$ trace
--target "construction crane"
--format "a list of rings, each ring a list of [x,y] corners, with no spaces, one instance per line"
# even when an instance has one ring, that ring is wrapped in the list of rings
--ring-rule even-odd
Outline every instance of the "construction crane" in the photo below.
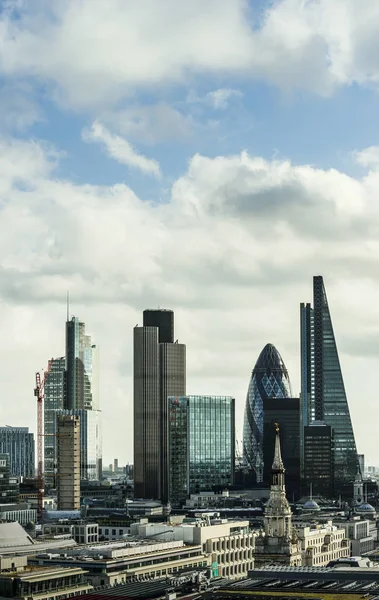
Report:
[[[41,373],[37,372],[35,377],[36,385],[34,391],[34,395],[37,399],[37,461],[38,493],[38,500],[37,511],[38,519],[42,517],[44,488],[43,477],[43,447],[42,443],[43,433],[43,410],[44,388],[48,375],[50,371],[53,359],[48,362],[47,368],[43,373],[43,378],[41,378]]]

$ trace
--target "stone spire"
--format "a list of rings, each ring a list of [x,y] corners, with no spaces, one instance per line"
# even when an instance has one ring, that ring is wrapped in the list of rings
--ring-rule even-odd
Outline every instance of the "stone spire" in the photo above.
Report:
[[[272,484],[270,490],[270,496],[265,509],[265,529],[266,535],[281,537],[290,537],[292,530],[292,515],[290,507],[286,497],[285,486],[285,471],[281,455],[280,436],[279,425],[275,423],[276,433],[274,456],[272,467]]]

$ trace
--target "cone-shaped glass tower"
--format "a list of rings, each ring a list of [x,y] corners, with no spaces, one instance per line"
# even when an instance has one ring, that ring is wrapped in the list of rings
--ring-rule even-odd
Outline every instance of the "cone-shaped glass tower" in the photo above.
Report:
[[[244,463],[247,468],[252,471],[257,482],[262,482],[264,462],[263,457],[263,400],[267,398],[288,398],[292,396],[291,387],[288,372],[278,351],[272,344],[267,344],[260,354],[252,373],[247,394],[244,417],[243,446]]]
[[[301,374],[302,426],[308,425],[313,420],[322,421],[332,428],[333,444],[333,460],[334,494],[344,494],[346,485],[354,481],[358,467],[358,458],[354,436],[334,332],[324,284],[322,276],[314,276],[313,282],[314,306],[301,304]]]

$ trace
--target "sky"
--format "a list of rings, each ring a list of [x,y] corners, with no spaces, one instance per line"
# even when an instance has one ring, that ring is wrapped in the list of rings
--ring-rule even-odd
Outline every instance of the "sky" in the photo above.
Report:
[[[133,462],[132,344],[134,326],[141,323],[144,308],[166,307],[175,310],[176,337],[187,346],[187,394],[222,394],[236,397],[237,438],[241,440],[244,405],[251,371],[263,346],[270,341],[278,348],[288,369],[294,393],[299,393],[299,303],[312,300],[312,275],[324,276],[359,453],[366,454],[366,463],[379,465],[377,444],[379,341],[379,35],[379,3],[375,0],[190,0],[0,0],[0,352],[2,425],[37,427],[33,392],[35,372],[45,367],[49,358],[63,356],[67,289],[71,298],[71,313],[86,322],[87,330],[100,349],[104,464],[118,456],[120,463]]]

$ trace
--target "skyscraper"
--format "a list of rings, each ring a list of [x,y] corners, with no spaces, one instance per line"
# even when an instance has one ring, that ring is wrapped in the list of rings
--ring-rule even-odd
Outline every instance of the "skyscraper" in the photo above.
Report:
[[[90,335],[85,333],[85,322],[80,322],[78,318],[74,317],[66,322],[66,376],[67,380],[66,385],[66,408],[71,409],[99,410],[98,353],[98,348],[92,343]]]
[[[280,398],[263,398],[263,405],[264,422],[263,439],[263,445],[264,467],[263,480],[266,485],[270,483],[271,469],[271,463],[274,450],[276,437],[275,433],[277,424],[280,424],[281,441],[283,462],[286,464],[286,488],[289,500],[300,498],[300,429],[299,398],[288,398],[284,401]]]
[[[235,398],[224,396],[183,396],[169,398],[169,498],[171,503],[182,504],[191,493],[230,487],[234,481],[235,439]]]
[[[332,497],[333,491],[333,465],[332,442],[332,432],[331,427],[320,421],[312,421],[310,425],[304,427],[304,464],[303,481],[304,485],[303,494],[309,494],[311,484],[314,495],[319,495],[328,498]]]
[[[53,360],[45,383],[44,392],[44,482],[46,487],[56,487],[57,458],[57,416],[65,405],[65,357],[61,357]]]
[[[286,399],[292,396],[290,380],[288,372],[278,351],[272,344],[267,344],[260,354],[251,375],[245,406],[243,437],[243,456],[246,467],[252,471],[253,477],[258,483],[263,481],[264,458],[263,453],[263,430],[264,426],[263,403],[264,398],[279,398]]]
[[[10,459],[9,454],[5,454],[1,453],[0,456],[0,504],[17,504],[19,500],[19,485],[16,478],[12,477],[10,473]]]
[[[168,395],[184,395],[186,390],[186,347],[182,344],[174,343],[174,312],[167,310],[144,310],[144,327],[134,327],[134,480],[135,496],[147,498],[160,498],[163,502],[168,500],[168,448],[167,411]]]
[[[358,467],[358,459],[354,435],[334,333],[324,284],[322,276],[314,276],[313,281],[313,310],[309,304],[301,304],[301,394],[303,427],[307,425],[314,419],[324,422],[332,428],[333,452],[334,494],[343,493],[346,485],[354,481]]]
[[[4,427],[0,427],[0,453],[9,454],[9,470],[11,476],[34,477],[35,473],[35,449],[34,436],[27,427],[13,427],[8,426]]]
[[[81,436],[81,477],[87,480],[100,479],[102,470],[101,425],[101,412],[99,408],[99,357],[98,348],[92,343],[90,335],[85,333],[85,322],[80,322],[78,318],[72,317],[66,324],[66,356],[53,360],[45,385],[44,410],[44,469],[45,485],[52,487],[56,485],[57,458],[57,417],[63,414],[74,415],[82,419]]]
[[[81,455],[80,434],[80,417],[72,415],[59,415],[57,421],[57,448],[58,462],[57,485],[57,492],[58,510],[80,510],[80,459]]]

